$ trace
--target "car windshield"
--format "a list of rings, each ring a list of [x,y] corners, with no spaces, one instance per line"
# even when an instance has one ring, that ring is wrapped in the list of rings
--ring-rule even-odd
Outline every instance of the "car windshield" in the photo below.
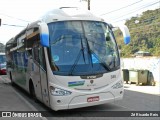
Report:
[[[119,56],[116,43],[113,34],[107,23],[102,22],[92,21],[60,21],[62,22],[58,22],[50,23],[48,24],[49,28],[50,40],[49,54],[51,63],[51,67],[53,71],[54,74],[65,75],[90,75],[109,72],[118,69],[120,65]]]

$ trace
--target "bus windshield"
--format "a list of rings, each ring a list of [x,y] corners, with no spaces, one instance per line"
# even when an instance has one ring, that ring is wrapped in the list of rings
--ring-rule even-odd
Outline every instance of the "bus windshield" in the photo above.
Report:
[[[50,23],[48,24],[49,28],[50,42],[49,53],[50,63],[54,74],[61,75],[92,75],[109,72],[116,70],[120,68],[120,63],[118,51],[114,36],[110,28],[107,24],[103,22],[93,21],[62,21],[58,22]]]
[[[3,63],[7,62],[6,61],[6,56],[4,55],[0,55],[0,64]]]

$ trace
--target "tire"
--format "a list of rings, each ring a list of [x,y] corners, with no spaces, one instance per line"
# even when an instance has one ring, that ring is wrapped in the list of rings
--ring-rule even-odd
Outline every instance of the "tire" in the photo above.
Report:
[[[155,81],[153,80],[151,80],[150,83],[151,86],[155,86]]]
[[[156,81],[155,83],[153,75],[150,71],[149,73],[148,78],[148,84],[152,86],[155,86],[156,85]]]
[[[136,82],[136,86],[139,86],[139,84],[140,83]]]
[[[37,100],[35,92],[34,86],[31,80],[30,84],[29,89],[30,87],[30,95],[32,99],[36,102],[37,102]]]

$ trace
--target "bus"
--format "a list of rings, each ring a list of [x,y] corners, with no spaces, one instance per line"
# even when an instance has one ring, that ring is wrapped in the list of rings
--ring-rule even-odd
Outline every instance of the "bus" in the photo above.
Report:
[[[6,73],[6,57],[5,53],[0,53],[0,75],[5,75]]]
[[[12,83],[16,84],[28,92],[33,98],[38,100],[50,108],[56,111],[58,110],[71,109],[104,104],[113,101],[123,99],[123,81],[121,77],[120,58],[117,44],[112,29],[112,25],[107,23],[103,19],[98,17],[87,11],[82,10],[78,8],[62,7],[61,8],[50,11],[37,21],[30,24],[27,27],[14,37],[9,40],[6,44],[7,68],[7,73]],[[128,44],[130,40],[129,31],[125,25],[120,27],[123,33],[125,43]]]

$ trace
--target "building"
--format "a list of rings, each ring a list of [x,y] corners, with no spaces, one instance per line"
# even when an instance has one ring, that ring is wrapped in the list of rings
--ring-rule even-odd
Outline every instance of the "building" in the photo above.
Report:
[[[4,53],[5,51],[5,44],[4,46],[1,42],[0,45],[0,52]]]

